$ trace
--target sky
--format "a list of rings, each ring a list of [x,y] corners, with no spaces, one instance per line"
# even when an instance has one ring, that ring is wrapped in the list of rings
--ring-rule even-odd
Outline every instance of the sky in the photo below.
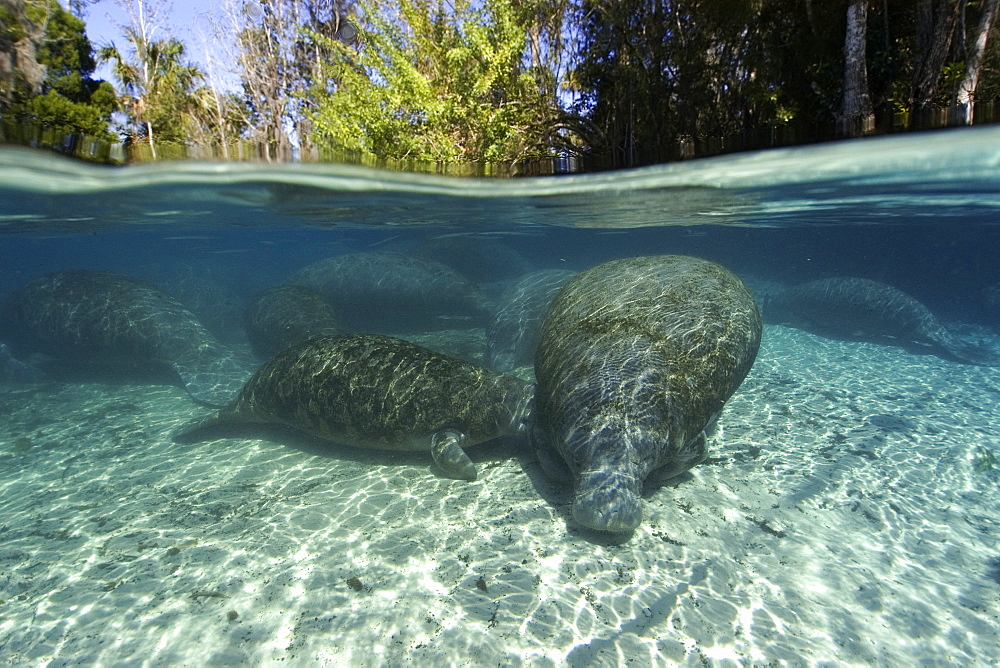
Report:
[[[147,6],[159,8],[156,22],[159,26],[154,39],[176,37],[186,44],[188,58],[204,70],[208,69],[208,60],[205,54],[207,37],[210,33],[207,15],[211,11],[221,12],[224,3],[220,0],[147,0]],[[129,24],[128,12],[113,0],[101,0],[88,6],[84,17],[87,35],[95,49],[110,43],[124,49],[127,43],[122,34],[122,27]],[[221,66],[217,68],[220,88],[234,90],[238,89],[238,77]],[[94,77],[107,80],[117,85],[108,66],[104,65],[97,70]],[[223,57],[223,49],[213,49],[216,59]],[[67,6],[66,0],[61,0],[63,7]]]

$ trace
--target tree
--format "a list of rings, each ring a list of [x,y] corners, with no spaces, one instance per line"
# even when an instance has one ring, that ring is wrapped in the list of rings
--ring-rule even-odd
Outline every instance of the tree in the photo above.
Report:
[[[488,0],[474,5],[470,0],[456,0],[450,7],[425,1],[396,3],[362,0],[357,23],[361,38],[357,47],[324,36],[317,39],[331,56],[320,68],[321,76],[312,90],[317,109],[309,115],[318,142],[328,148],[358,152],[379,157],[423,161],[508,161],[553,154],[552,131],[563,115],[556,100],[557,85],[551,72],[542,72],[541,33],[536,23],[540,3]],[[535,26],[534,60],[525,65],[526,35]]]
[[[0,33],[0,71],[3,83],[0,110],[4,118],[47,130],[57,136],[86,135],[109,140],[108,124],[116,105],[113,89],[108,83],[90,78],[96,66],[91,43],[86,36],[83,21],[62,9],[56,0],[28,3],[21,0],[1,0],[0,7],[3,28]]]
[[[1000,0],[983,0],[979,20],[972,47],[967,54],[964,71],[964,76],[959,85],[956,96],[957,120],[958,124],[969,124],[973,123],[975,96],[984,60],[988,38],[1000,5]]]
[[[268,160],[291,159],[297,146],[303,155],[311,154],[311,132],[306,112],[313,104],[307,92],[312,88],[320,62],[327,56],[314,34],[336,39],[338,30],[348,28],[349,0],[259,0],[249,3],[238,0],[226,0],[220,11],[211,15],[215,47],[226,50],[226,60],[235,63],[243,88],[248,136],[261,147],[261,157]]]
[[[779,111],[786,91],[779,75],[787,67],[780,61],[791,50],[788,45],[771,44],[798,34],[802,11],[782,13],[783,2],[730,3],[723,0],[644,0],[628,3],[611,0],[587,0],[583,3],[584,27],[579,64],[573,74],[574,83],[584,92],[576,108],[591,119],[599,132],[591,141],[604,166],[617,167],[677,158],[697,152],[717,152],[733,145],[720,142],[725,136],[741,146],[753,142],[753,134],[773,122],[785,123]]]
[[[142,0],[136,0],[131,6],[132,24],[123,29],[124,35],[130,46],[130,55],[123,54],[113,43],[102,47],[97,54],[99,61],[112,63],[114,75],[121,87],[120,101],[130,120],[123,130],[130,143],[147,143],[153,159],[157,158],[157,142],[184,143],[190,135],[192,116],[198,103],[194,93],[203,75],[200,69],[185,61],[185,48],[183,43],[174,38],[154,40],[153,16]]]
[[[947,61],[953,38],[964,8],[964,2],[957,0],[936,0],[936,8],[934,0],[918,0],[917,6],[916,57],[913,73],[909,100],[910,106],[910,127],[918,129],[929,127],[933,124],[931,117],[943,69]]]
[[[851,0],[847,10],[846,31],[844,54],[843,96],[839,115],[837,119],[837,132],[838,136],[853,137],[859,136],[871,130],[871,105],[868,89],[866,52],[867,30],[867,0]]]

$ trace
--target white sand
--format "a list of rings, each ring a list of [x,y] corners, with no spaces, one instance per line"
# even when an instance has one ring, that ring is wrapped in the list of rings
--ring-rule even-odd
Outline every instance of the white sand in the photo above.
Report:
[[[242,437],[179,446],[168,439],[178,424],[203,413],[178,387],[71,383],[35,390],[2,388],[0,404],[0,662],[16,665],[327,665],[429,664],[581,665],[768,662],[901,665],[982,664],[995,659],[1000,640],[1000,464],[989,465],[988,451],[1000,461],[1000,370],[962,365],[885,346],[826,340],[794,329],[768,326],[756,366],[723,415],[710,462],[646,498],[644,524],[627,543],[617,544],[581,531],[568,518],[570,495],[546,482],[536,464],[507,446],[475,452],[481,478],[473,484],[435,477],[426,458],[337,450],[322,452],[308,439],[250,440]]]

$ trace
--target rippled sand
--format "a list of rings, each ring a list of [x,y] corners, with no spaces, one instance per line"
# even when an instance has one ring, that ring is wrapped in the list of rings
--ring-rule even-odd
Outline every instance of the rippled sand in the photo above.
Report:
[[[887,346],[826,340],[794,329],[767,327],[757,364],[722,416],[710,459],[683,479],[646,496],[644,525],[624,544],[582,531],[569,520],[570,493],[550,484],[514,442],[474,450],[481,477],[473,484],[435,476],[428,457],[352,451],[286,433],[178,445],[169,440],[176,426],[203,413],[178,386],[53,384],[39,388],[0,387],[0,651],[10,664],[284,665],[467,664],[591,665],[774,661],[897,665],[987,662],[1000,642],[1000,369],[961,365]]]

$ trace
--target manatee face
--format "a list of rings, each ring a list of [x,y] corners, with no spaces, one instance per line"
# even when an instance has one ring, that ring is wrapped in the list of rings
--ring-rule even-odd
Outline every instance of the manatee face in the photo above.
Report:
[[[569,455],[581,469],[573,473],[575,494],[572,510],[574,519],[585,527],[610,532],[629,532],[639,526],[642,517],[641,494],[644,480],[652,468],[656,455],[663,447],[647,432],[624,429],[619,425],[609,423],[589,433],[585,430],[577,430],[569,436],[562,449],[567,453],[577,453],[576,457]]]

